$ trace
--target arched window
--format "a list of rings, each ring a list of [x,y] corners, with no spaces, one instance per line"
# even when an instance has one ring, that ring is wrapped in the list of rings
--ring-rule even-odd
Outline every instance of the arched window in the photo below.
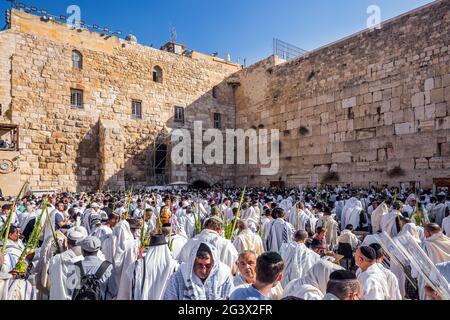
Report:
[[[155,66],[153,69],[153,81],[158,83],[162,83],[162,70],[159,66]]]
[[[83,65],[83,61],[82,55],[79,51],[75,50],[73,50],[72,53],[72,60],[73,68],[78,69],[82,69]]]

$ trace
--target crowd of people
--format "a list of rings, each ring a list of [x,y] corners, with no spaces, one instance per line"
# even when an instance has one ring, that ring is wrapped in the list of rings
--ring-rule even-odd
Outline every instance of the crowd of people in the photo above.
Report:
[[[384,234],[394,238],[409,234],[446,280],[450,283],[450,194],[446,191],[434,194],[430,191],[387,188],[356,189],[350,186],[326,187],[319,188],[286,188],[214,189],[159,192],[107,192],[92,194],[56,194],[39,197],[29,195],[3,205],[0,217],[1,250],[0,255],[0,300],[412,300],[437,300],[445,298],[415,270],[400,268],[388,253],[377,235]]]

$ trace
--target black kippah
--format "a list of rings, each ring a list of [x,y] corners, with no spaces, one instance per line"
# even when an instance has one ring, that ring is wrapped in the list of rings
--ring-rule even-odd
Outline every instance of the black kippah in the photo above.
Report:
[[[361,254],[367,259],[372,261],[376,259],[376,251],[371,247],[367,246],[363,246],[361,247],[360,248]]]
[[[330,280],[353,280],[357,279],[356,275],[353,272],[345,270],[337,270],[330,274]]]
[[[377,243],[372,243],[374,244],[370,244],[370,247],[374,249],[376,253],[376,259],[378,259],[382,257],[383,255],[383,250],[381,245]]]

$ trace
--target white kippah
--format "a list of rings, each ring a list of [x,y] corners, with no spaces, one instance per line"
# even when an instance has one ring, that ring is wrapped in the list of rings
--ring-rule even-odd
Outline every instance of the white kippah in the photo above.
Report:
[[[68,230],[67,234],[67,238],[74,241],[78,241],[83,240],[88,236],[87,231],[84,227],[78,226],[76,227],[74,227]]]

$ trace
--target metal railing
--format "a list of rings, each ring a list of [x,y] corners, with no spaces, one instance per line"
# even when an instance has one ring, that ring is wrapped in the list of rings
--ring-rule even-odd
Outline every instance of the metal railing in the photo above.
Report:
[[[307,51],[288,43],[280,40],[274,37],[273,42],[273,54],[284,60],[289,61],[295,59],[304,55]]]

